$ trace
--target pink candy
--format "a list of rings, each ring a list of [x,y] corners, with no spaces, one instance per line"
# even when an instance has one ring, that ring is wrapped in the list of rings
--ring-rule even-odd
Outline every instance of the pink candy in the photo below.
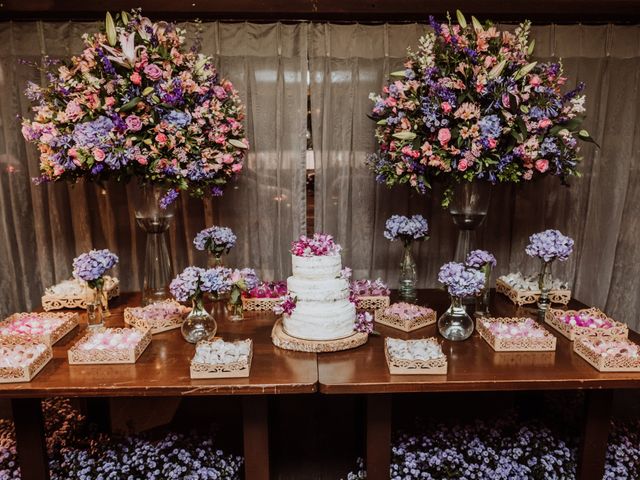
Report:
[[[545,336],[545,330],[540,327],[534,320],[528,318],[518,323],[511,323],[495,321],[489,321],[483,320],[484,325],[496,338],[541,338]]]
[[[156,302],[158,303],[151,304],[141,309],[139,314],[135,315],[144,320],[151,320],[181,317],[185,316],[185,307],[179,304],[172,302]]]
[[[613,356],[624,356],[632,358],[637,358],[640,353],[640,348],[638,345],[626,340],[583,339],[582,341],[586,344],[586,346],[599,355],[608,357]]]
[[[47,347],[43,344],[37,344],[33,345],[24,345],[0,346],[0,368],[24,368],[34,361],[37,357],[43,353]]]
[[[572,326],[608,329],[614,325],[608,320],[596,317],[592,317],[586,314],[582,313],[577,315],[566,315],[561,318],[563,322]]]
[[[35,336],[48,334],[52,332],[62,325],[65,320],[59,317],[53,315],[49,317],[40,315],[41,316],[31,315],[23,315],[25,316],[20,316],[8,322],[3,323],[0,329],[0,335],[33,335]]]
[[[433,310],[429,308],[403,302],[398,302],[400,303],[395,303],[385,309],[385,315],[396,316],[402,319],[410,320],[427,315]]]
[[[82,343],[78,345],[78,348],[82,350],[95,350],[118,349],[128,349],[132,348],[141,341],[143,334],[139,330],[133,329],[123,329],[119,332],[107,330],[95,332],[85,339]]]

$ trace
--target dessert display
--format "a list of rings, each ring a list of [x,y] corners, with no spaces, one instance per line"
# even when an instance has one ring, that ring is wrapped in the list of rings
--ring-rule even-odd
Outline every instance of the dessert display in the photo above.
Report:
[[[389,369],[391,374],[447,374],[447,360],[438,341],[432,337],[431,338],[412,340],[405,340],[390,338],[385,338],[385,355]]]
[[[248,311],[272,311],[277,304],[279,303],[281,298],[287,294],[287,285],[285,281],[269,282],[261,282],[254,288],[243,294],[242,298],[243,308]]]
[[[501,276],[496,281],[496,290],[505,295],[514,303],[520,306],[536,302],[540,295],[538,276],[536,275],[526,276],[519,272]],[[553,279],[549,297],[552,303],[556,303],[566,305],[569,301],[571,297],[571,291],[567,283],[557,279]]]
[[[477,330],[481,337],[496,351],[555,351],[557,338],[531,318],[481,318],[477,320]]]
[[[166,300],[159,302],[153,303],[144,307],[129,307],[124,309],[124,318],[125,324],[142,329],[150,328],[152,334],[158,333],[177,328],[181,326],[185,318],[192,309],[173,300]]]
[[[628,335],[628,327],[625,325],[610,318],[604,313],[596,308],[576,310],[549,309],[545,315],[545,322],[568,339],[572,341],[582,336],[595,337],[622,337],[626,338]]]
[[[574,344],[574,352],[580,356],[598,370],[604,372],[631,372],[640,371],[640,346],[632,342],[625,338],[607,338],[579,337]]]
[[[0,336],[27,336],[47,345],[51,346],[57,342],[78,325],[79,317],[79,313],[67,312],[63,313],[47,312],[40,313],[32,312],[26,312],[24,313],[16,313],[10,316],[0,323]]]
[[[0,383],[8,383],[27,382],[32,380],[52,358],[52,354],[51,347],[43,343],[40,343],[35,339],[22,336],[4,336],[0,338]]]
[[[220,338],[208,341],[202,341],[197,344],[195,354],[191,361],[190,371],[191,377],[196,379],[209,378],[230,378],[247,377],[249,376],[253,350],[252,347],[252,340],[248,339],[239,341],[229,342],[224,341]]]
[[[137,328],[99,328],[89,330],[77,343],[68,350],[69,364],[108,364],[135,363],[139,357],[151,342],[151,329],[142,330]]]
[[[53,286],[46,289],[42,299],[42,306],[45,311],[67,308],[86,308],[87,303],[92,297],[92,292],[86,282],[75,278],[72,278],[61,282]],[[119,295],[119,279],[106,275],[104,277],[104,292],[109,300]]]
[[[362,279],[351,282],[350,287],[352,293],[355,297],[357,310],[369,310],[374,311],[383,308],[388,307],[390,303],[390,290],[386,284],[379,278],[375,280]]]
[[[407,332],[408,332],[436,323],[436,312],[430,308],[403,302],[399,302],[391,305],[383,309],[377,310],[375,314],[375,322]]]
[[[353,335],[356,315],[355,305],[350,301],[349,282],[341,276],[342,265],[339,246],[330,235],[316,234],[312,237],[303,236],[292,245],[292,259],[293,275],[287,279],[288,296],[295,301],[294,307],[283,313],[283,328],[286,334],[299,339],[325,341],[336,340]]]

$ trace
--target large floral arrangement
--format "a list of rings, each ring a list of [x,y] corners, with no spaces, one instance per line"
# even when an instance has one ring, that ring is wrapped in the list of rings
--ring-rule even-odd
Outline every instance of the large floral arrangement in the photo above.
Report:
[[[442,25],[431,19],[432,32],[422,37],[416,52],[410,50],[403,71],[391,73],[397,79],[389,82],[383,89],[382,95],[370,94],[374,104],[372,117],[377,123],[376,134],[380,152],[368,159],[378,181],[389,186],[407,183],[423,194],[435,179],[444,179],[447,185],[443,205],[447,205],[451,198],[453,185],[462,181],[517,182],[526,181],[545,174],[557,175],[564,183],[569,176],[578,175],[578,139],[593,141],[588,132],[580,127],[585,111],[582,84],[563,94],[562,87],[566,82],[561,63],[539,63],[531,60],[535,42],[529,40],[530,22],[523,22],[513,33],[499,30],[490,23],[481,24],[475,17],[470,25],[459,11],[457,25],[450,20]]]
[[[211,58],[186,49],[184,31],[173,24],[163,22],[153,23],[136,9],[130,15],[124,12],[113,18],[108,14],[104,31],[83,35],[84,51],[66,64],[48,60],[46,64],[47,85],[42,87],[30,82],[25,94],[34,104],[34,119],[23,119],[22,132],[26,140],[34,143],[40,151],[40,181],[75,181],[80,178],[99,181],[108,179],[125,180],[135,176],[145,183],[159,184],[171,188],[166,199],[175,200],[179,191],[186,191],[195,196],[222,194],[222,187],[240,172],[248,145],[243,125],[243,108],[237,93],[230,82],[220,78]]]

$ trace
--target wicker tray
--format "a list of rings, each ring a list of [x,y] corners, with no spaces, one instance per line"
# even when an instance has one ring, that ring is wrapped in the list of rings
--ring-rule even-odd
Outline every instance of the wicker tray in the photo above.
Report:
[[[87,285],[83,290],[70,295],[64,295],[53,293],[53,287],[47,289],[41,299],[43,309],[46,311],[69,308],[86,308],[87,302],[91,297],[92,293]],[[119,279],[108,276],[104,276],[105,283],[104,290],[109,300],[119,295]]]
[[[384,325],[401,330],[405,332],[409,332],[436,323],[436,313],[434,310],[430,309],[422,316],[411,319],[405,319],[395,315],[386,315],[383,308],[375,312],[375,322]]]
[[[600,310],[596,308],[583,309],[578,311],[557,309],[549,308],[545,314],[545,322],[568,339],[572,341],[581,336],[594,337],[628,337],[628,326],[610,318]],[[561,317],[568,315],[575,315],[584,313],[594,317],[605,319],[611,322],[613,326],[609,329],[605,329],[588,327],[572,326],[560,320]]]
[[[33,361],[24,367],[8,367],[0,368],[0,383],[8,383],[29,382],[37,375],[52,358],[52,352],[51,348],[48,344],[45,350],[39,355],[33,359]],[[21,336],[4,336],[0,338],[0,345],[6,347],[10,347],[18,345],[31,345],[40,343],[37,339]]]
[[[500,279],[496,279],[496,291],[505,295],[515,304],[519,306],[535,303],[538,301],[540,294],[540,290],[518,290],[514,289],[505,282]],[[551,303],[567,305],[571,298],[571,290],[550,290],[549,297]]]
[[[273,308],[280,304],[281,300],[280,298],[250,298],[242,297],[243,310],[248,311],[273,311]]]
[[[151,319],[145,319],[142,313],[152,305],[144,307],[128,307],[124,309],[124,320],[125,324],[144,330],[150,327],[152,335],[181,327],[185,317],[192,309],[182,305],[174,300],[166,300],[158,303],[166,303],[176,307],[181,313],[181,315],[170,317],[159,317]]]
[[[363,311],[376,311],[380,309],[384,309],[390,305],[390,296],[356,296],[356,309]]]
[[[249,354],[246,360],[225,364],[211,364],[196,362],[192,360],[190,366],[190,375],[192,379],[232,378],[238,378],[249,377],[253,351],[253,343],[251,339],[243,340],[249,343]],[[211,341],[203,341],[198,343],[214,343]]]
[[[36,312],[32,313],[25,312],[13,314],[0,323],[0,327],[3,327],[15,320],[25,316],[32,316],[45,318],[48,317],[56,317],[64,320],[62,324],[52,332],[38,336],[30,335],[28,336],[35,339],[40,343],[44,343],[49,346],[52,346],[77,326],[79,322],[79,314],[75,312],[55,312],[51,313],[43,312]]]
[[[409,374],[418,375],[428,375],[432,374],[443,375],[447,375],[447,359],[444,355],[439,358],[427,360],[417,360],[395,359],[391,358],[388,349],[388,338],[385,338],[385,356],[389,370],[391,375],[405,375]],[[435,338],[429,338],[428,340],[433,343],[438,343]],[[410,342],[414,342],[418,340],[407,340]]]
[[[68,351],[68,360],[71,365],[84,364],[134,364],[151,342],[151,329],[144,331],[141,339],[134,347],[127,349],[82,350],[80,350],[80,345],[88,340],[93,334],[107,330],[111,330],[118,334],[126,329],[120,328],[106,328],[102,327],[94,330],[90,330],[73,346]]]
[[[537,338],[535,337],[524,337],[512,338],[496,337],[485,324],[484,322],[510,324],[518,324],[528,319],[526,318],[501,318],[478,319],[476,328],[481,337],[496,351],[501,352],[520,352],[555,351],[556,347],[556,337],[540,326],[539,328],[544,332],[544,337]]]
[[[319,341],[301,339],[288,335],[284,330],[281,317],[275,323],[271,335],[273,344],[281,349],[304,352],[314,353],[342,351],[358,347],[366,343],[368,339],[368,333],[355,332],[351,335],[345,338],[334,340]]]
[[[577,338],[574,344],[574,352],[581,357],[599,371],[604,372],[636,372],[640,371],[640,358],[602,356],[595,352],[590,346],[588,342],[591,338],[581,337],[583,338]],[[618,340],[624,340],[629,344],[633,343],[624,338]]]

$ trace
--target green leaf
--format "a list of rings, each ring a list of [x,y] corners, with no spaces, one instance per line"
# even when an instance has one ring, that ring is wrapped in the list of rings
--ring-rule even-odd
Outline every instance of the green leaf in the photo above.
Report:
[[[467,22],[463,14],[460,10],[456,10],[456,16],[459,24],[463,29],[467,27]]]
[[[531,56],[535,48],[535,39],[532,39],[530,43],[528,49],[528,54]]]
[[[394,133],[392,136],[397,139],[402,140],[412,140],[416,138],[416,134],[412,132],[407,131],[403,131],[403,132]]]
[[[527,131],[526,125],[522,117],[518,117],[516,121],[517,124],[519,129],[523,136],[523,137],[527,135],[528,132]]]
[[[228,143],[238,148],[244,149],[248,149],[249,147],[247,144],[239,140],[235,139],[230,139],[229,138]]]
[[[514,77],[515,80],[518,80],[522,78],[534,68],[537,64],[537,62],[532,62],[519,69]]]
[[[403,70],[401,71],[395,71],[390,73],[390,76],[399,77],[404,77],[405,75],[405,71]]]
[[[154,87],[150,86],[148,87],[147,87],[142,91],[142,95],[145,96],[147,96],[153,92],[154,92]]]
[[[523,105],[520,106],[520,110],[524,113],[525,113],[525,114],[529,112],[529,108],[528,106],[523,104]]]
[[[131,110],[141,101],[141,97],[135,97],[135,98],[128,102],[120,108],[121,113],[122,112],[127,112]]]
[[[483,30],[483,26],[482,25],[475,16],[473,16],[471,17],[472,21],[472,24],[475,30]]]
[[[378,126],[379,125],[387,125],[387,120],[385,119],[383,119],[376,122]]]
[[[106,33],[108,42],[112,47],[116,45],[117,41],[117,35],[113,18],[109,12],[106,13],[105,25]]]
[[[600,145],[592,138],[587,130],[581,129],[578,133],[578,137],[583,140],[587,142],[595,144],[600,149]]]
[[[489,71],[488,76],[489,79],[493,79],[499,76],[506,65],[507,61],[508,60],[504,59],[500,62]]]

